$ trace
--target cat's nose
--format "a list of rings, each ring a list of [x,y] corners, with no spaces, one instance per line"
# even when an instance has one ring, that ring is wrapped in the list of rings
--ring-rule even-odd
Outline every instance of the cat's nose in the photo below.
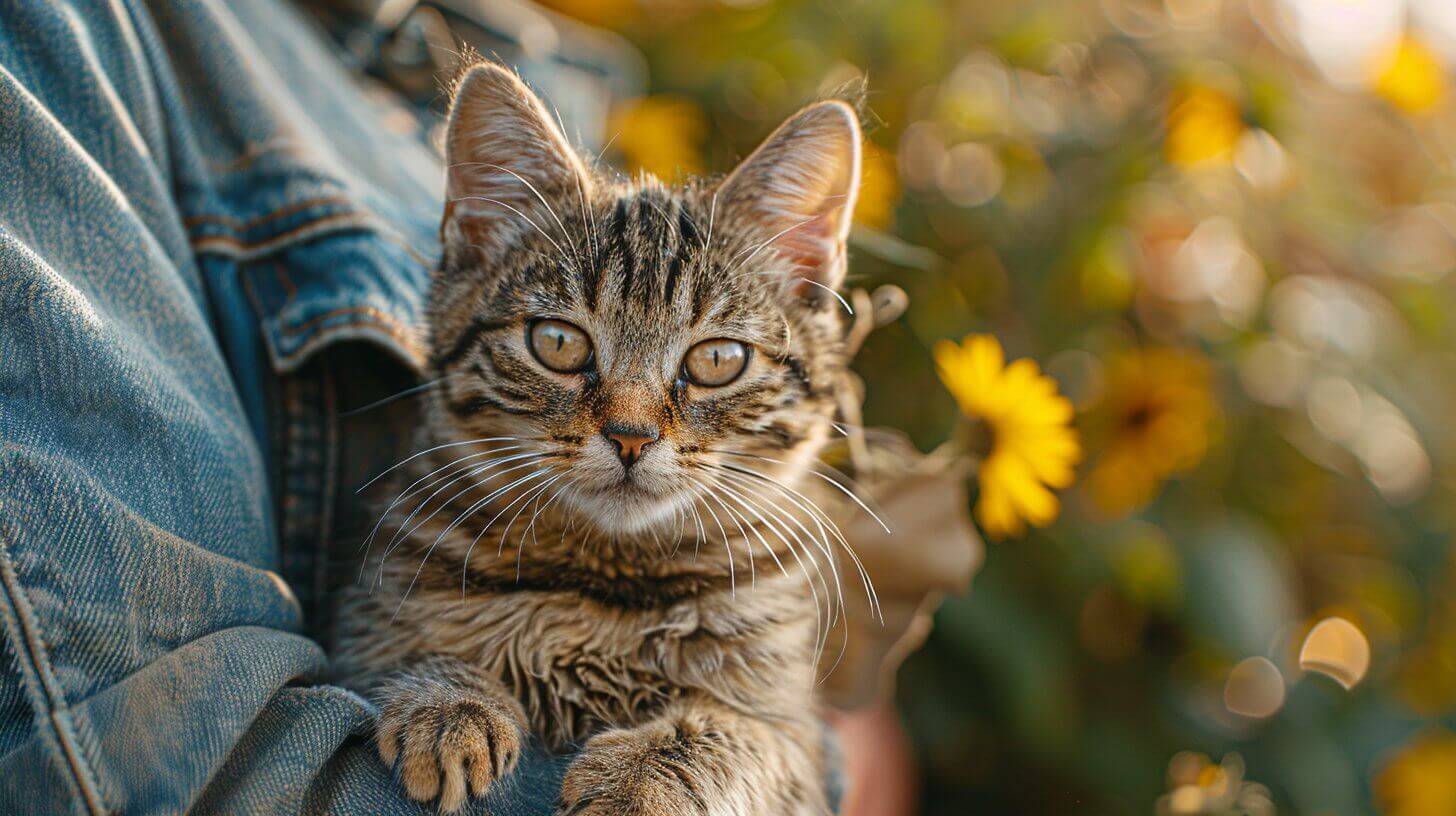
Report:
[[[602,427],[602,435],[612,444],[625,467],[630,468],[640,457],[644,449],[659,438],[661,432],[655,427],[639,426],[635,427],[617,423],[608,423]]]

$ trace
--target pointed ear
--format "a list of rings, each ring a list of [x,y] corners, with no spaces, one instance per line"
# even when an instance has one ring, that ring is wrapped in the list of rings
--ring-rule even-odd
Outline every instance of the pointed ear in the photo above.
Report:
[[[590,196],[590,175],[538,97],[514,73],[496,64],[484,63],[471,67],[457,85],[448,119],[445,143],[447,167],[447,202],[441,232],[447,244],[463,241],[490,253],[498,252],[533,228],[532,223],[549,234],[555,225],[544,202],[575,201],[577,196]]]
[[[840,101],[811,104],[784,123],[722,183],[718,193],[724,214],[750,224],[773,249],[796,265],[797,276],[834,289],[844,280],[846,244],[858,191],[860,175],[861,133],[855,110]]]

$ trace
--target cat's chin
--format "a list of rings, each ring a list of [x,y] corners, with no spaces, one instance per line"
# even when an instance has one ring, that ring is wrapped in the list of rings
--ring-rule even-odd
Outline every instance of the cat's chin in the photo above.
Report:
[[[606,533],[623,536],[646,534],[662,530],[677,523],[679,506],[687,501],[687,496],[662,496],[626,481],[591,491],[575,492],[569,499],[575,510],[590,518],[596,527]]]

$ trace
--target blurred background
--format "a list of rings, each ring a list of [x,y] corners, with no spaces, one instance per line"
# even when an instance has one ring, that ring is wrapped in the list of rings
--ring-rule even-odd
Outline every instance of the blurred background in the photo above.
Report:
[[[885,769],[898,767],[897,720],[908,739],[916,812],[928,814],[1456,814],[1456,563],[1452,556],[1456,447],[1456,205],[1455,2],[1437,0],[549,0],[479,4],[512,39],[515,61],[562,109],[582,140],[621,168],[663,176],[724,172],[802,103],[845,88],[864,87],[869,144],[851,254],[851,285],[899,284],[911,295],[908,313],[870,337],[856,363],[868,386],[865,423],[904,429],[923,451],[954,437],[973,419],[941,383],[934,346],[974,333],[992,335],[1008,359],[1030,358],[1071,403],[1077,468],[1025,533],[986,522],[987,558],[968,595],[947,600],[926,645],[901,668],[893,715],[875,714]]]

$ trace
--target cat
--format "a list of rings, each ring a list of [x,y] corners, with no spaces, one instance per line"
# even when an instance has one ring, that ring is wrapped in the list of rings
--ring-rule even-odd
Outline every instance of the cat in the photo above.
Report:
[[[846,270],[846,242],[859,184],[861,131],[856,110],[840,100],[819,101],[791,117],[727,177],[670,187],[648,176],[623,181],[573,149],[539,98],[509,69],[479,61],[456,82],[446,128],[447,200],[441,230],[444,256],[432,282],[426,319],[435,387],[419,434],[419,454],[398,470],[388,532],[370,543],[376,579],[347,593],[341,609],[336,666],[381,708],[375,743],[410,797],[450,813],[510,772],[529,733],[553,748],[581,748],[565,774],[559,814],[806,816],[828,814],[823,728],[815,715],[815,667],[832,614],[843,540],[814,500],[807,476],[828,436],[846,366],[838,289]]]

